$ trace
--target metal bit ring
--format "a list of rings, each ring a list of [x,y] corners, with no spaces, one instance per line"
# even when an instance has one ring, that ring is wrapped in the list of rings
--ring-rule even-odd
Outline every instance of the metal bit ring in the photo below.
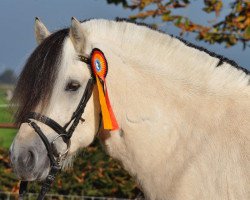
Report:
[[[54,156],[58,158],[61,158],[66,157],[67,154],[70,148],[71,142],[71,140],[70,140],[66,143],[67,145],[67,150],[66,148],[65,152],[61,153],[56,152],[55,149],[56,149],[55,146],[55,141],[60,138],[63,138],[63,136],[67,136],[66,134],[62,134],[57,136],[52,140],[51,145],[53,148]]]

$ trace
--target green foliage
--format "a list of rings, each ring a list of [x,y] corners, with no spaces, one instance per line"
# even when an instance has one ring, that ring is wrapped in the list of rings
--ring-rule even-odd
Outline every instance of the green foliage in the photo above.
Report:
[[[118,163],[106,155],[102,149],[101,151],[101,146],[97,140],[94,144],[83,151],[79,153],[77,157],[74,162],[74,167],[67,171],[60,174],[57,178],[54,185],[49,193],[55,193],[67,195],[69,194],[72,195],[99,196],[113,197],[128,198],[135,198],[140,192],[136,185],[134,181],[122,168]],[[4,149],[0,149],[0,191],[7,191],[18,192],[18,181],[12,171],[9,164],[8,152]],[[40,189],[40,184],[34,182],[29,185],[29,191],[33,193],[37,193]]]
[[[16,134],[16,130],[14,129],[0,129],[0,147],[8,149],[10,146]]]
[[[133,20],[143,19],[143,20],[151,17],[156,18],[156,17],[160,18],[163,22],[167,23],[171,23],[180,29],[180,34],[183,34],[187,32],[191,32],[195,33],[198,40],[202,40],[211,44],[218,43],[224,43],[228,47],[232,46],[240,42],[242,43],[244,48],[249,45],[250,35],[250,0],[236,0],[231,3],[229,3],[225,6],[222,0],[204,0],[204,5],[203,10],[207,13],[215,13],[216,18],[218,17],[223,9],[224,8],[229,5],[231,9],[229,13],[225,17],[222,21],[216,23],[216,20],[210,20],[208,25],[199,24],[192,21],[186,16],[178,15],[174,14],[173,10],[178,9],[182,9],[188,7],[191,3],[195,4],[197,1],[185,0],[133,0],[131,1],[127,0],[126,2],[122,1],[125,8],[138,9],[138,13],[129,17]],[[122,2],[118,0],[106,0],[110,3],[115,2],[113,3]]]
[[[12,119],[12,115],[10,109],[7,107],[0,107],[0,122],[10,122]],[[0,105],[2,105],[1,103]]]

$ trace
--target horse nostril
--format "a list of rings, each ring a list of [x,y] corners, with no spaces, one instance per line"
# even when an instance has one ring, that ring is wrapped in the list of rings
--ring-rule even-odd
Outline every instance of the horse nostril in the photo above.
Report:
[[[27,154],[26,160],[24,160],[26,166],[28,166],[33,163],[34,159],[34,153],[30,151],[28,151],[28,156]]]
[[[26,171],[30,171],[34,169],[36,162],[36,158],[35,154],[36,155],[34,151],[30,150],[26,152],[22,152],[18,157],[18,163],[21,168]]]

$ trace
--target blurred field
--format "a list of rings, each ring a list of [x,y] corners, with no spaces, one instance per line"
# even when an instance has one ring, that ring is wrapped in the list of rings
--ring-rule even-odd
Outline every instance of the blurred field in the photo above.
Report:
[[[11,122],[12,120],[12,116],[11,112],[7,105],[8,105],[9,102],[6,100],[6,96],[5,94],[7,89],[9,89],[13,86],[7,85],[0,85],[0,123],[7,122]],[[0,147],[9,148],[10,145],[16,133],[16,130],[14,129],[0,129]]]

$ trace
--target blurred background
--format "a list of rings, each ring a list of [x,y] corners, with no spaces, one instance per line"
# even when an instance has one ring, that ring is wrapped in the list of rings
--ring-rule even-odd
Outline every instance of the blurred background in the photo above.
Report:
[[[0,94],[0,141],[0,199],[4,199],[18,191],[19,184],[12,172],[9,165],[8,154],[8,149],[17,130],[13,128],[11,116],[8,107],[17,78],[28,56],[36,47],[33,27],[35,17],[39,17],[51,32],[69,26],[71,17],[73,16],[80,20],[95,18],[115,19],[116,17],[129,19],[138,22],[143,22],[149,24],[153,27],[175,36],[181,37],[190,42],[233,60],[241,66],[250,70],[250,4],[249,0],[147,0],[37,0],[0,0],[0,7]],[[95,141],[93,145],[80,154],[75,162],[75,167],[70,171],[63,173],[58,179],[51,193],[66,195],[77,195],[125,198],[132,198],[141,197],[142,195],[138,187],[130,176],[126,172],[122,170],[121,166],[106,155],[100,146],[98,141]],[[36,193],[38,188],[37,184],[33,184],[30,189],[31,192]]]

